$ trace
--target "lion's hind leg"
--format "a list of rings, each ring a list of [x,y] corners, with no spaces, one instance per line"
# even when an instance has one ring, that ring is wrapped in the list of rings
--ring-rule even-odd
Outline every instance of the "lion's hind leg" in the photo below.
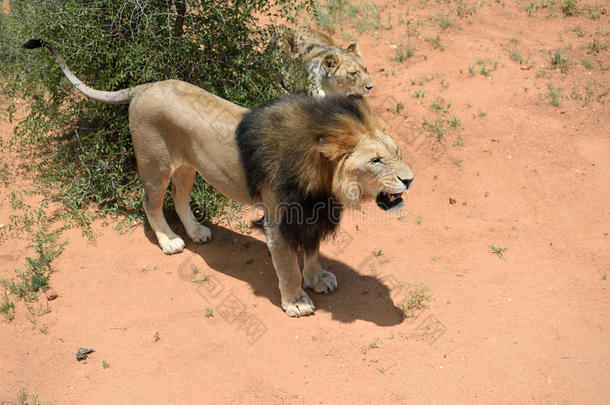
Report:
[[[185,245],[184,241],[172,231],[167,222],[163,213],[163,202],[165,194],[170,178],[170,173],[164,172],[157,172],[153,169],[149,171],[139,166],[140,175],[142,179],[145,192],[145,197],[143,202],[143,206],[150,224],[157,238],[159,244],[162,250],[166,254],[172,254],[181,252]]]
[[[196,170],[188,166],[184,166],[177,169],[172,176],[172,195],[177,213],[183,224],[189,237],[196,243],[204,243],[211,240],[211,229],[200,224],[193,214],[190,205],[190,193],[195,180]]]
[[[333,273],[323,269],[319,262],[319,247],[312,252],[304,252],[303,286],[306,288],[310,288],[319,293],[330,293],[336,290],[338,285],[336,277]]]

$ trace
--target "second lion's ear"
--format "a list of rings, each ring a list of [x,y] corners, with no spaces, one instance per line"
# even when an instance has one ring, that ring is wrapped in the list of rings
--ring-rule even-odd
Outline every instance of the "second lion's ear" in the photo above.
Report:
[[[322,63],[322,65],[327,72],[328,72],[334,68],[338,63],[338,58],[334,55],[327,55],[323,58]]]
[[[347,51],[356,55],[360,57],[362,57],[362,55],[360,51],[359,44],[356,42],[355,42],[351,44],[346,48]]]

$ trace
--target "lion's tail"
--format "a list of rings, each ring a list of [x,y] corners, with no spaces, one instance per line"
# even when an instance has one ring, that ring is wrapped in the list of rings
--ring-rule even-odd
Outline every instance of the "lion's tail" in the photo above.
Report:
[[[22,46],[27,49],[34,49],[44,47],[48,48],[55,57],[60,67],[67,78],[78,90],[86,96],[92,99],[103,103],[112,104],[128,104],[132,97],[134,88],[129,88],[111,92],[103,91],[94,89],[86,85],[71,72],[56,49],[48,43],[39,39],[31,39]]]

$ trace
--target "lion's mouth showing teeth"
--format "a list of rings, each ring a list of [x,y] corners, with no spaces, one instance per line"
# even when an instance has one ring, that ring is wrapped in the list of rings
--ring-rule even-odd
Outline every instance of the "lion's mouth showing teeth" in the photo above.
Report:
[[[376,200],[377,204],[380,208],[384,210],[388,210],[395,207],[403,202],[402,195],[402,193],[393,193],[395,194],[389,193],[381,192],[377,195]]]

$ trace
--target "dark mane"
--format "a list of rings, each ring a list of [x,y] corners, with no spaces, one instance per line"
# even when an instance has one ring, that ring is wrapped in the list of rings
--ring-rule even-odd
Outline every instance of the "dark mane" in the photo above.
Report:
[[[338,157],[348,154],[357,142],[358,136],[369,125],[368,108],[361,97],[328,97],[320,99],[297,95],[284,97],[254,109],[244,116],[236,131],[237,143],[250,194],[254,198],[260,199],[262,189],[266,186],[274,192],[281,209],[280,231],[292,248],[301,248],[310,251],[316,248],[321,240],[335,232],[341,218],[342,206],[339,198],[332,191],[333,176]]]

